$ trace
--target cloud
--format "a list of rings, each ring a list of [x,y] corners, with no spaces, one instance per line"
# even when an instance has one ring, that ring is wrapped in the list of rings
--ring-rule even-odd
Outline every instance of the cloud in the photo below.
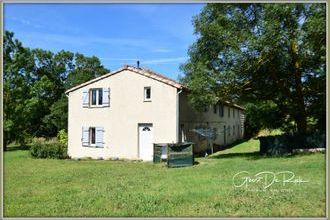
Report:
[[[146,64],[156,64],[171,63],[180,62],[184,61],[188,59],[188,57],[178,57],[166,58],[148,59],[130,58],[116,58],[106,57],[102,57],[99,59],[106,61],[135,61],[139,60],[141,63]]]
[[[144,39],[126,38],[99,37],[93,36],[87,36],[67,34],[55,34],[47,32],[26,32],[22,33],[24,37],[29,39],[29,41],[38,42],[46,42],[49,44],[59,44],[75,46],[79,47],[93,45],[97,44],[104,45],[109,45],[123,47],[148,48],[148,41]]]
[[[5,17],[11,20],[15,21],[23,25],[32,27],[37,28],[42,28],[43,26],[39,24],[35,24],[30,21],[31,20],[25,19],[24,19],[16,17]]]
[[[142,65],[149,65],[162,64],[179,63],[187,60],[189,58],[187,57],[178,57],[162,58],[150,59],[132,58],[117,58],[105,57],[101,57],[100,60],[105,61],[123,61],[118,63],[121,64],[135,64],[138,59]]]
[[[163,48],[155,48],[157,49],[153,49],[152,52],[161,53],[167,53],[171,52],[171,50]]]
[[[141,60],[141,63],[148,64],[156,64],[173,63],[180,62],[184,61],[188,59],[188,57],[175,57],[173,58],[167,58],[153,59],[145,60]]]

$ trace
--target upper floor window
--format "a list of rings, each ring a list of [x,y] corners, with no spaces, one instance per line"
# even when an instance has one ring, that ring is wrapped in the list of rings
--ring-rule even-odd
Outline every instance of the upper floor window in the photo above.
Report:
[[[144,101],[151,101],[151,87],[144,87]]]
[[[215,103],[213,106],[213,111],[215,115],[217,112],[217,105]]]
[[[98,106],[103,104],[102,101],[103,101],[102,98],[102,89],[98,88],[99,89],[91,89],[90,92],[90,100],[91,106]]]
[[[88,90],[86,88],[83,92],[83,107],[103,107],[110,106],[110,89],[108,88],[92,88]]]
[[[233,109],[233,118],[235,118],[235,109]]]
[[[228,106],[228,117],[230,117],[230,108]]]
[[[219,105],[219,116],[222,117],[224,116],[224,106],[223,105]]]

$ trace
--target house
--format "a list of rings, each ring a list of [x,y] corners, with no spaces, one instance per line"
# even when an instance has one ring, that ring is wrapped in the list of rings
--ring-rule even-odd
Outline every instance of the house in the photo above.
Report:
[[[204,112],[197,112],[189,105],[187,95],[190,91],[181,84],[164,76],[147,69],[125,65],[125,66],[117,70],[76,86],[66,91],[69,100],[68,111],[68,155],[73,158],[89,157],[106,159],[114,157],[132,159],[153,160],[153,143],[173,143],[185,141],[193,141],[197,152],[207,148],[204,138],[191,130],[201,127],[210,127],[217,130],[217,136],[212,139],[213,144],[227,144],[243,136],[243,122],[240,118],[243,113],[243,108],[229,103],[219,104]],[[228,132],[222,135],[221,130],[225,128]]]

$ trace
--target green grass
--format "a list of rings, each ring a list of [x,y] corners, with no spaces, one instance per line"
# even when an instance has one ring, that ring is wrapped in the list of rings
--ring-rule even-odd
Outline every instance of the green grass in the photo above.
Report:
[[[247,216],[251,217],[288,216],[320,217],[325,216],[325,154],[320,153],[297,155],[287,157],[273,158],[262,157],[257,154],[259,145],[257,140],[250,140],[234,147],[217,153],[208,158],[197,158],[198,165],[191,167],[169,169],[162,164],[157,164],[128,161],[94,161],[90,160],[80,161],[69,160],[35,159],[30,157],[28,151],[20,150],[4,152],[4,213],[5,217],[70,216],[82,217],[111,216],[199,216],[203,217],[216,216]],[[233,176],[239,171],[248,171],[253,174],[263,171],[271,171],[276,172],[290,170],[308,182],[298,185],[290,184],[284,187],[278,183],[273,185],[265,191],[261,191],[260,185],[254,185],[248,188],[234,188],[233,183]]]

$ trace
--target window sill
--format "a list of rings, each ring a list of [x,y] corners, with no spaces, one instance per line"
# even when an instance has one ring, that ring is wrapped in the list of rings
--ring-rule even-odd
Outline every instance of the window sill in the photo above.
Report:
[[[84,108],[92,108],[90,109],[95,108],[102,108],[111,107],[108,105],[94,105],[96,106],[92,105],[94,106],[89,106]]]
[[[83,147],[96,148],[105,148],[103,147],[102,147],[94,145],[82,145]]]
[[[152,102],[152,100],[144,100],[144,102]]]

